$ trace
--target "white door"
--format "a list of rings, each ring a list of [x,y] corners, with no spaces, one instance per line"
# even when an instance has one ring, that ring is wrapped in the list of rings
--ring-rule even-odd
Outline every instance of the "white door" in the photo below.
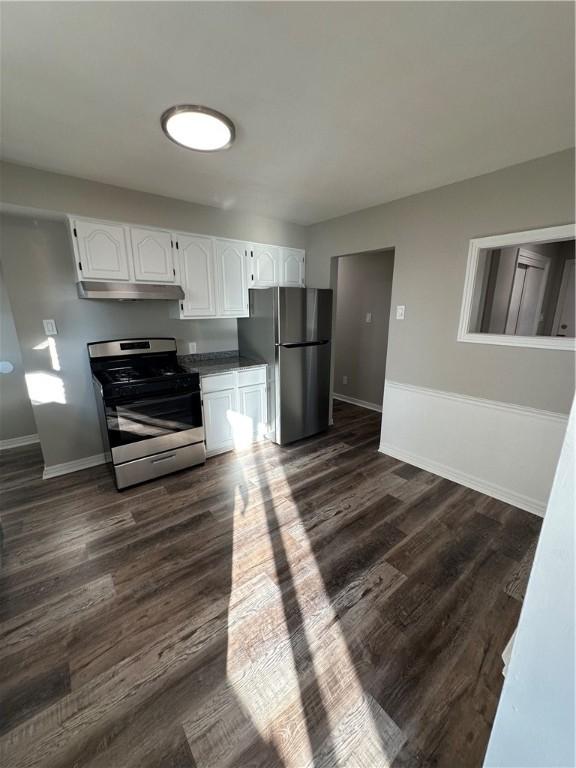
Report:
[[[556,314],[554,320],[553,335],[563,337],[570,337],[572,338],[576,336],[575,319],[575,259],[570,259],[565,262],[559,294]]]
[[[267,410],[266,384],[258,384],[256,385],[240,387],[238,409],[241,417],[242,431],[242,442],[249,444],[262,438],[266,434]],[[235,443],[238,445],[238,438]]]
[[[273,246],[256,245],[251,248],[252,280],[251,287],[265,288],[277,286],[279,281],[280,248]]]
[[[173,283],[175,279],[175,274],[173,255],[172,237],[170,233],[162,231],[157,231],[149,229],[131,228],[130,232],[131,236],[134,271],[136,281],[159,283]]]
[[[549,260],[541,255],[532,253],[523,248],[519,249],[510,298],[505,329],[506,334],[525,336],[535,336],[542,318],[541,313],[549,266]]]
[[[233,429],[236,412],[236,389],[232,388],[220,391],[203,394],[204,422],[206,445],[206,449],[209,453],[231,450],[234,446],[234,436]]]
[[[212,238],[207,237],[183,235],[175,235],[175,241],[178,245],[177,251],[180,269],[180,276],[185,296],[184,300],[181,304],[181,317],[189,318],[198,317],[212,317],[216,315],[215,280],[214,249],[214,242]]]
[[[82,220],[74,220],[72,224],[74,237],[77,245],[78,269],[83,279],[91,279],[115,281],[125,281],[131,279],[125,226]]]
[[[305,252],[297,249],[282,248],[281,257],[281,264],[280,285],[288,287],[303,287],[305,283],[305,278],[304,274],[305,270],[304,265]]]
[[[247,277],[248,265],[248,255],[249,245],[242,242],[217,240],[216,243],[218,316],[239,317],[248,316],[248,281]]]

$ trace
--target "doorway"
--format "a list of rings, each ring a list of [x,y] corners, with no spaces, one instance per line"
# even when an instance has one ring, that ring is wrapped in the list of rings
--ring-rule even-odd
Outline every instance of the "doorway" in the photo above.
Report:
[[[332,258],[331,273],[335,304],[333,337],[334,341],[332,398],[337,401],[347,403],[377,412],[382,411],[387,355],[394,261],[394,248],[341,256]]]

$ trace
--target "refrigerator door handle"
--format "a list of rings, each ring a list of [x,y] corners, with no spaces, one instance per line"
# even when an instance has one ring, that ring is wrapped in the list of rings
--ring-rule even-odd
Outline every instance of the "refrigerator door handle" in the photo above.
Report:
[[[298,342],[294,342],[276,343],[276,347],[293,348],[302,347],[319,346],[324,345],[329,343],[328,338],[323,340],[314,341]]]

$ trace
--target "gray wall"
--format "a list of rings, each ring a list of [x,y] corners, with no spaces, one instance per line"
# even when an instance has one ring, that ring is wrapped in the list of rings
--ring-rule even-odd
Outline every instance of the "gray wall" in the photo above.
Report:
[[[0,441],[36,434],[37,429],[28,395],[24,374],[24,368],[8,295],[0,269],[0,360],[9,361],[14,365],[14,371],[8,374],[0,374]]]
[[[486,175],[317,224],[309,228],[307,255],[307,281],[311,287],[328,287],[330,283],[330,261],[333,256],[395,247],[395,265],[392,305],[406,304],[406,320],[391,322],[386,377],[395,381],[564,413],[568,413],[574,389],[574,353],[568,352],[460,343],[456,340],[469,242],[471,238],[574,222],[574,152],[565,151]]]
[[[47,210],[61,218],[66,213],[227,237],[305,248],[306,236],[304,227],[232,210],[223,210],[6,163],[0,163],[1,184],[0,195],[4,210],[12,212],[1,217],[1,261],[21,347],[24,367],[27,372],[44,374],[53,378],[36,380],[56,383],[64,388],[65,403],[49,402],[32,404],[46,464],[50,466],[98,454],[103,450],[86,354],[86,343],[93,340],[137,335],[165,335],[196,342],[198,352],[237,349],[237,325],[235,320],[181,321],[170,316],[177,308],[166,302],[123,303],[79,300],[76,293],[72,253],[64,222],[36,214]],[[53,371],[49,349],[34,350],[35,346],[46,341],[42,325],[43,318],[55,318],[59,331],[55,341],[61,371]],[[28,215],[11,215],[25,210]]]
[[[11,205],[37,209],[41,211],[51,211],[153,226],[181,231],[291,246],[298,248],[306,248],[306,228],[301,226],[255,215],[232,209],[225,210],[108,185],[69,176],[52,173],[5,162],[0,162],[0,199],[4,206]]]
[[[393,250],[373,253],[352,255],[338,258],[335,336],[335,359],[334,392],[380,406],[382,402],[385,376],[394,257]],[[372,313],[372,322],[368,324],[365,319],[368,312]],[[343,384],[343,376],[348,376],[348,384]]]

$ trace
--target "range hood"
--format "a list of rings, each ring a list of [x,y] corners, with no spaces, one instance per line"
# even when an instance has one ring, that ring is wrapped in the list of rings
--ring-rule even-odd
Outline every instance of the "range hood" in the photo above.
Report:
[[[123,282],[89,281],[81,281],[77,283],[78,294],[80,298],[89,299],[128,300],[183,300],[184,292],[181,286],[172,284],[131,283]]]

